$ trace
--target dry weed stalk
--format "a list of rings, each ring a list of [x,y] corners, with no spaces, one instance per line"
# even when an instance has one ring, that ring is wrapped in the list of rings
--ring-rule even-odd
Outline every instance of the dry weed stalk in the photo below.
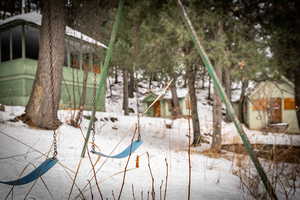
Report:
[[[149,172],[150,170],[151,180],[152,184],[151,189],[152,200],[155,200],[155,196],[154,183],[155,182],[151,168],[149,154],[147,151],[148,164]]]
[[[166,200],[167,191],[168,181],[168,165],[167,158],[165,158],[166,168],[166,176],[165,187],[164,196],[164,200]]]
[[[127,160],[124,171],[123,176],[123,178],[121,188],[118,196],[118,200],[122,199],[121,198],[121,196],[125,182],[127,169],[128,167],[129,162],[132,154],[131,155],[131,150],[130,148],[130,153]],[[137,124],[133,135],[131,139],[131,144],[133,143],[137,130],[138,132],[139,126],[138,124]],[[132,149],[132,146],[131,147]]]
[[[286,149],[284,153],[276,154],[276,150],[273,146],[272,153],[267,160],[263,160],[264,167],[268,173],[271,183],[275,190],[278,195],[285,199],[291,199],[295,197],[296,191],[300,189],[300,184],[297,185],[300,175],[299,165],[298,163],[294,164],[283,162],[278,162],[278,160],[283,160],[285,159],[280,157],[287,157],[290,152],[290,148]],[[239,169],[234,169],[233,173],[240,177],[241,185],[241,190],[245,193],[245,197],[249,198],[250,197],[254,199],[266,199],[268,195],[261,187],[261,181],[258,175],[246,155],[236,155],[234,161],[234,166]],[[265,152],[265,146],[260,146],[258,149],[259,152]]]
[[[160,200],[162,200],[162,189],[163,181],[162,179],[160,186]]]
[[[133,200],[135,200],[134,185],[132,183],[132,190]]]

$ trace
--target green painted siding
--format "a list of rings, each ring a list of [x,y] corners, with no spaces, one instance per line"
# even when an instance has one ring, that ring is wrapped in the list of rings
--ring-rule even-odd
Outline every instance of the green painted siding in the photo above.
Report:
[[[0,63],[0,104],[11,105],[26,106],[27,103],[30,96],[37,66],[37,61],[30,59],[17,59]],[[63,67],[63,76],[61,94],[60,109],[70,108],[74,108],[74,95],[75,97],[75,104],[77,109],[78,106],[82,89],[83,71],[71,68]],[[87,86],[87,90],[86,109],[91,110],[92,108],[93,97],[94,79],[94,73],[89,73],[88,77]],[[99,81],[99,75],[97,75],[96,83],[100,82]]]

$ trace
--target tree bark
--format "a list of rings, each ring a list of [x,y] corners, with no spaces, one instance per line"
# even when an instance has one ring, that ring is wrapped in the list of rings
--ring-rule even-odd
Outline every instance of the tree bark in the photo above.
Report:
[[[201,89],[204,89],[205,87],[205,80],[206,72],[205,67],[202,67],[201,79],[202,81]]]
[[[151,90],[152,86],[152,74],[151,72],[149,79],[148,89]]]
[[[170,88],[172,96],[172,105],[173,103],[172,112],[172,116],[176,118],[177,117],[181,116],[182,113],[181,113],[179,101],[177,93],[176,83],[176,79],[173,79],[175,80],[171,83]]]
[[[246,91],[246,90],[248,87],[249,81],[247,80],[242,80],[242,85],[240,98],[239,103],[239,116],[242,118],[240,119],[242,123],[246,123],[245,122],[243,111],[243,105],[245,97]]]
[[[134,97],[135,83],[134,85],[135,81],[134,72],[133,70],[130,70],[129,74],[130,80],[128,86],[128,95],[131,99],[132,98]]]
[[[193,145],[197,145],[200,144],[201,140],[200,124],[198,115],[197,100],[195,87],[196,69],[196,68],[192,66],[188,66],[190,67],[187,67],[187,82],[190,100],[190,105],[192,121],[193,133]]]
[[[299,67],[295,69],[294,81],[295,91],[295,96],[296,112],[298,124],[299,129],[300,127],[300,77],[299,79],[300,75],[300,67]]]
[[[129,115],[128,106],[128,95],[129,97],[128,88],[128,74],[127,70],[124,69],[123,72],[123,107],[124,115]]]
[[[116,65],[114,68],[114,82],[115,84],[119,83],[118,78],[118,69]]]
[[[223,83],[225,90],[226,94],[228,97],[231,102],[232,91],[231,90],[231,84],[230,69],[226,68],[226,70],[224,67],[222,71],[223,75],[222,73],[223,79]],[[229,113],[226,108],[225,122],[226,120],[226,122],[230,122],[232,121],[229,115]]]
[[[222,120],[222,104],[221,99],[217,93],[215,87],[213,95],[214,99],[213,106],[213,129],[212,148],[213,150],[219,152],[221,149],[221,143],[222,137],[221,139]],[[218,67],[215,67],[215,71],[221,83],[222,81],[222,70],[219,65]]]
[[[212,100],[211,95],[211,78],[212,77],[208,76],[209,77],[208,82],[208,99],[209,101]]]
[[[25,119],[33,125],[38,127],[52,130],[57,128],[61,124],[57,117],[57,111],[59,107],[61,82],[62,78],[62,70],[64,59],[64,39],[65,29],[64,6],[64,1],[56,0],[51,1],[42,1],[42,11],[43,15],[42,19],[42,23],[40,31],[40,43],[38,65],[31,95],[25,110]],[[51,53],[52,49],[52,61],[53,65],[52,67],[53,71],[51,71],[50,61]],[[48,47],[50,43],[52,46]]]

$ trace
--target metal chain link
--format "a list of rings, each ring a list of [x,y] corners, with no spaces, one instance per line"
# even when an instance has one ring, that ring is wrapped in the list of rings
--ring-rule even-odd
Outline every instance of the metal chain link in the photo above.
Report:
[[[54,89],[54,80],[53,59],[52,38],[53,40],[52,35],[51,18],[52,18],[51,13],[51,1],[47,1],[49,2],[47,10],[48,18],[48,29],[49,47],[49,53],[50,67],[49,65],[50,71],[50,80],[51,84],[50,85],[51,93],[52,107],[52,111],[53,119],[56,119],[55,107],[54,102],[55,104]],[[57,148],[56,132],[54,129],[53,136],[53,158],[55,158],[56,157],[58,153]],[[55,120],[53,125],[55,126],[56,120]]]
[[[53,158],[57,158],[56,157],[58,153],[57,148],[57,143],[56,136],[57,138],[56,130],[54,130],[53,135]]]

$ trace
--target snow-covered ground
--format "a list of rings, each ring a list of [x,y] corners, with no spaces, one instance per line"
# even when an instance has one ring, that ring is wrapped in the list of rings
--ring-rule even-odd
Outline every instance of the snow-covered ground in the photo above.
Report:
[[[155,200],[164,195],[166,180],[166,160],[168,165],[167,199],[187,199],[188,191],[188,134],[188,119],[178,119],[173,121],[172,129],[165,129],[166,119],[160,118],[140,117],[140,127],[143,144],[131,157],[127,169],[126,177],[121,199],[133,199],[133,190],[136,199],[152,199],[151,192],[152,181],[148,163],[150,165],[154,180]],[[29,165],[23,174],[26,174],[45,159],[45,155],[49,152],[52,142],[52,131],[42,130],[31,128],[21,122],[11,122],[7,121],[23,113],[25,107],[13,107],[5,106],[5,112],[0,112],[0,180],[8,180],[15,179],[21,173],[25,166]],[[41,178],[35,182],[26,185],[14,187],[12,195],[7,199],[59,199],[57,200],[68,199],[75,173],[81,158],[80,156],[89,120],[84,119],[81,125],[82,131],[66,124],[73,111],[61,111],[57,114],[63,123],[57,131],[58,135],[58,155],[59,163]],[[237,167],[232,160],[220,157],[215,159],[199,153],[210,145],[203,145],[200,148],[192,149],[191,162],[192,167],[191,192],[191,199],[249,199],[241,189],[240,178],[233,173]],[[108,100],[107,105],[107,113],[97,113],[96,131],[95,142],[102,152],[108,154],[115,154],[129,145],[137,123],[137,117],[133,114],[129,116],[123,116],[121,110],[121,97],[116,101]],[[104,199],[117,199],[121,188],[127,159],[108,159],[90,154],[93,163],[97,162],[95,168],[100,189]],[[88,154],[82,160],[70,199],[96,199],[100,199],[93,175],[91,164]],[[300,145],[300,137],[281,134],[263,134],[257,131],[245,130],[253,143],[270,143],[289,144]],[[198,95],[200,120],[202,132],[211,134],[211,106],[205,103],[207,91],[201,89]],[[240,143],[233,124],[224,124],[223,144]],[[4,200],[11,188],[10,186],[0,184],[0,198]],[[291,199],[299,199],[300,193],[298,189]],[[130,107],[135,108],[135,99],[130,99]],[[136,168],[136,156],[139,156],[139,168]],[[116,85],[113,91],[119,91],[121,85]],[[108,119],[115,116],[118,120],[113,122]],[[280,199],[284,198],[283,193],[278,193]],[[91,113],[85,111],[85,116]],[[147,158],[148,152],[150,163]]]

